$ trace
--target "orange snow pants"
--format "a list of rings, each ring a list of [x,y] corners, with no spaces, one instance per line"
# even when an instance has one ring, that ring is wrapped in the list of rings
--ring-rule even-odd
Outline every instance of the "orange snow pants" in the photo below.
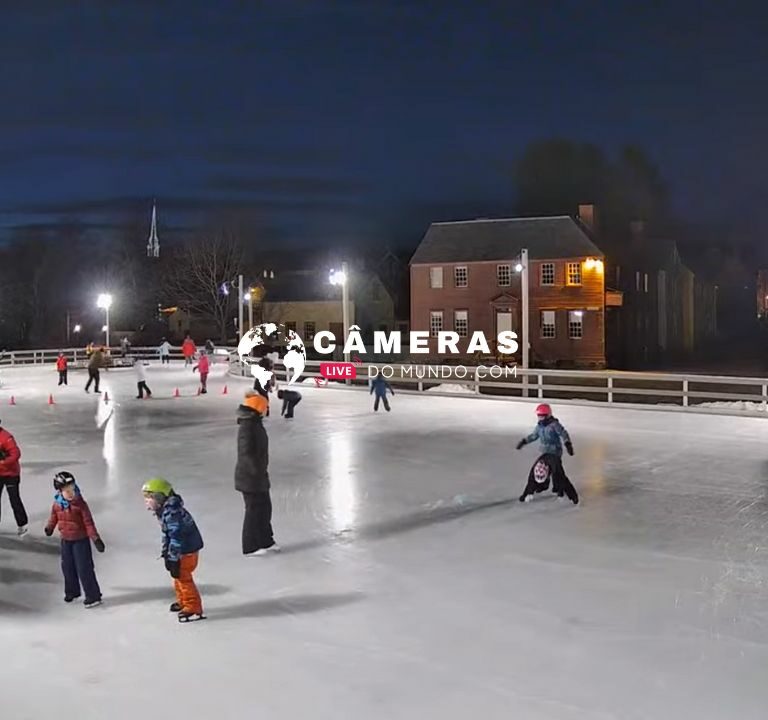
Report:
[[[198,552],[193,553],[180,555],[180,577],[174,580],[174,586],[177,602],[180,606],[183,612],[191,613],[202,614],[202,602],[200,594],[194,582],[193,575],[198,563]]]

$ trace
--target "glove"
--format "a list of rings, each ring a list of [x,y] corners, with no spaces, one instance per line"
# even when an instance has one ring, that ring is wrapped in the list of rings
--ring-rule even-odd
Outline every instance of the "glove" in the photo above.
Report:
[[[170,560],[166,558],[165,561],[165,565],[166,569],[170,574],[172,578],[177,579],[180,577],[180,560]]]
[[[44,529],[44,531],[45,535],[49,537],[52,536],[53,532],[54,532],[53,528],[46,526]]]
[[[521,440],[517,443],[516,448],[518,450],[522,449],[526,444],[526,440],[524,439],[522,440]]]
[[[105,550],[105,545],[103,541],[100,537],[98,537],[93,540],[93,543],[96,549],[99,553],[103,553]]]
[[[574,455],[574,451],[572,443],[568,440],[565,444],[565,446],[566,450],[569,455],[572,456]]]

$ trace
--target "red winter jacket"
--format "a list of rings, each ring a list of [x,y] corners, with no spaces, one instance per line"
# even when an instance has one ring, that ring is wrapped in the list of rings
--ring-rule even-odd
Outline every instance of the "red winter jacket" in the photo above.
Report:
[[[56,366],[57,371],[62,372],[67,370],[67,362],[68,364],[67,357],[63,356],[58,358],[57,357]]]
[[[94,540],[99,537],[94,521],[87,503],[81,495],[77,495],[65,508],[58,501],[53,504],[50,517],[46,526],[46,530],[51,532],[58,526],[62,540],[75,541],[90,538]]]
[[[13,436],[4,428],[0,427],[0,477],[7,478],[20,476],[20,467],[19,460],[21,456],[20,450]]]
[[[188,338],[183,341],[182,348],[182,352],[185,357],[192,357],[196,351],[196,347],[194,341],[190,338]]]

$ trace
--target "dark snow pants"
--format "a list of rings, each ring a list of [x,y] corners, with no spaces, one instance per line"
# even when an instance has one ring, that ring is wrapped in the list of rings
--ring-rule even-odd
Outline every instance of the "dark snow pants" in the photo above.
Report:
[[[242,549],[244,554],[252,553],[258,550],[268,548],[275,544],[271,522],[272,514],[272,504],[269,490],[259,491],[260,492],[243,493],[245,512],[242,531]]]
[[[65,598],[78,598],[81,594],[81,585],[85,596],[85,602],[100,600],[102,595],[95,573],[90,538],[73,541],[61,540],[61,562],[65,583]]]

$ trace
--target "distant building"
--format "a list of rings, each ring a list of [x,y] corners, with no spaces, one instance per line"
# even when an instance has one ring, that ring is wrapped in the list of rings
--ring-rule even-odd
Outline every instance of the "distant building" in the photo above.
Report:
[[[529,300],[530,356],[532,365],[571,367],[603,367],[605,363],[605,295],[603,254],[580,223],[568,216],[477,220],[432,224],[410,261],[411,331],[430,331],[432,355],[438,355],[437,336],[440,330],[453,330],[460,336],[459,349],[466,353],[469,339],[474,331],[482,331],[491,344],[502,330],[514,330],[521,340],[521,274],[515,271],[522,248],[529,252]]]

